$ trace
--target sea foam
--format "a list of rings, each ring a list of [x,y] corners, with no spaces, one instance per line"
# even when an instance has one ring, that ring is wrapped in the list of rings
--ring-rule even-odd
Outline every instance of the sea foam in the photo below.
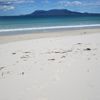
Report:
[[[41,30],[47,30],[60,29],[71,29],[75,28],[73,29],[78,28],[83,28],[96,27],[100,27],[100,24],[92,24],[90,25],[80,25],[66,26],[56,26],[42,27],[36,27],[26,28],[22,28],[8,29],[0,29],[0,32],[9,32],[22,31],[33,31],[31,30],[35,31],[38,30],[36,31]]]

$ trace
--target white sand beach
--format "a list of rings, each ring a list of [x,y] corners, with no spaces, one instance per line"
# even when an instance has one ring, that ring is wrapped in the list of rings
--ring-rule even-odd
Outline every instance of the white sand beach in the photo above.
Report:
[[[72,33],[76,33],[78,35],[73,35],[69,30],[68,32],[56,33],[54,35],[49,33],[46,37],[44,32],[44,37],[40,38],[42,35],[39,38],[39,33],[36,38],[35,35],[25,35],[24,37],[20,35],[19,37],[11,36],[1,36],[0,39],[0,93],[0,100],[100,100],[100,29],[88,29],[84,30],[80,29],[82,30],[72,30]],[[70,35],[66,34],[69,32]],[[17,40],[19,39],[20,41]]]

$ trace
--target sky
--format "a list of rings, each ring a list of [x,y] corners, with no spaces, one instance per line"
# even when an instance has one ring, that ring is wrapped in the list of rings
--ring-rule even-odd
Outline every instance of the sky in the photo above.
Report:
[[[100,0],[0,0],[0,16],[18,15],[22,15],[29,14],[35,11],[36,10],[43,10],[58,9],[66,9],[74,11],[83,12],[99,13],[100,13]]]

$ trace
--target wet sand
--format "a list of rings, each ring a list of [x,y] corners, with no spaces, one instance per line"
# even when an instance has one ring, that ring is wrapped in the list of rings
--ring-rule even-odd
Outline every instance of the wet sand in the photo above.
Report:
[[[89,34],[96,33],[100,33],[100,28],[96,27],[98,28],[84,28],[80,29],[79,27],[79,29],[75,29],[71,30],[70,29],[68,30],[64,30],[58,31],[60,30],[56,31],[58,30],[54,31],[50,32],[51,31],[45,31],[33,33],[25,34],[11,35],[1,35],[0,38],[0,43],[7,43],[15,41],[20,41],[34,39],[44,38],[53,37],[70,36],[76,35]]]

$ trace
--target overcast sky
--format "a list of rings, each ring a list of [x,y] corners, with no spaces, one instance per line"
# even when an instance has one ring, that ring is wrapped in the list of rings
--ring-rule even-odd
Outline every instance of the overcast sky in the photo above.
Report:
[[[100,0],[0,0],[0,16],[7,15],[19,15],[31,13],[36,10],[42,10],[57,9],[68,9],[74,11],[87,12],[100,13]]]

